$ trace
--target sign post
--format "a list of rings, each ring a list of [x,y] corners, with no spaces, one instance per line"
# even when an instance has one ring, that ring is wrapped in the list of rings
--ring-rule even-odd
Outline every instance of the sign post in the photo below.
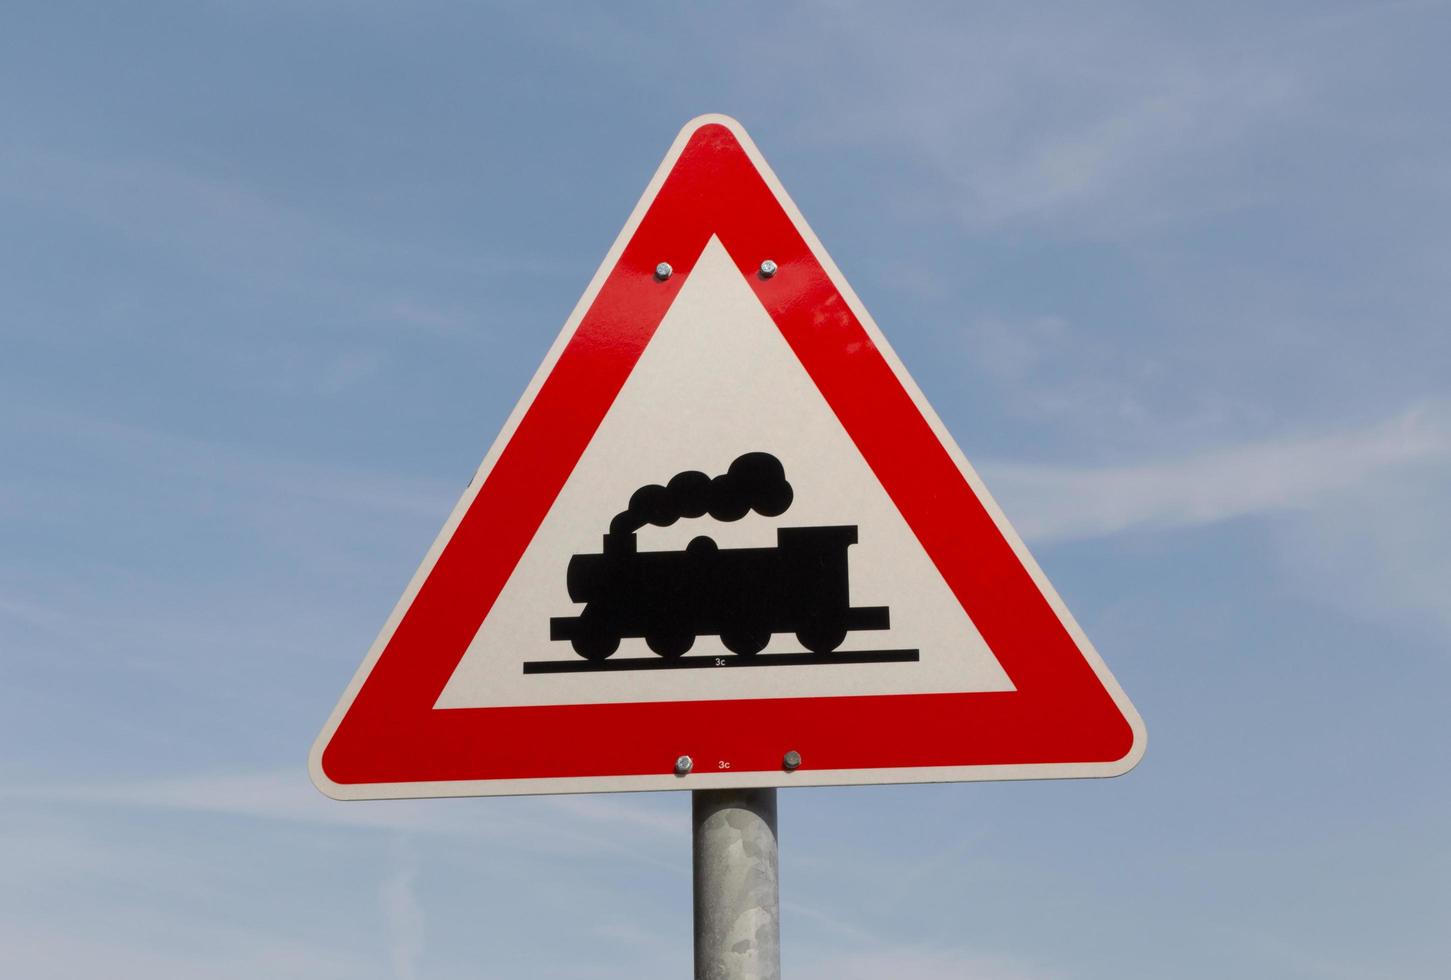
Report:
[[[699,980],[780,980],[780,954],[777,816],[777,791],[773,788],[702,790],[692,792],[692,826],[695,977]]]
[[[1144,754],[1145,729],[1132,705],[740,124],[724,116],[702,116],[686,124],[316,740],[309,763],[315,785],[337,799],[692,789],[698,976],[773,977],[779,973],[775,787],[1108,776],[1129,771]]]

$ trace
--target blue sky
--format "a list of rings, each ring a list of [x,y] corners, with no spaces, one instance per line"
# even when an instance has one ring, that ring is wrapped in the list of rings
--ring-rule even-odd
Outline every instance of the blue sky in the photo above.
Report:
[[[1141,711],[1152,736],[1144,764],[1121,780],[789,791],[782,797],[783,962],[793,978],[1439,978],[1451,954],[1448,746],[1451,742],[1451,301],[1451,116],[1445,112],[1447,4],[632,4],[610,9],[318,3],[42,4],[7,11],[0,46],[0,671],[0,974],[18,977],[670,977],[689,970],[689,805],[685,794],[344,804],[321,798],[304,771],[310,742],[683,121],[712,110],[741,119]]]

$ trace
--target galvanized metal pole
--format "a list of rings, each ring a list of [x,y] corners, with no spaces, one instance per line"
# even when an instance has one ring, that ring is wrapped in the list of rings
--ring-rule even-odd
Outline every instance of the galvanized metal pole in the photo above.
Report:
[[[753,789],[697,790],[692,793],[693,837],[694,945],[696,980],[776,980],[780,979],[777,796],[775,788]]]

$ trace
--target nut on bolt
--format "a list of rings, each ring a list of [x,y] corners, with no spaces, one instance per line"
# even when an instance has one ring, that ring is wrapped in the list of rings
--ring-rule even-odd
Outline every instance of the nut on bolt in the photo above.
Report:
[[[654,274],[656,279],[662,282],[668,280],[673,273],[672,266],[666,262],[659,262],[655,268]]]
[[[762,279],[768,279],[774,276],[778,270],[777,263],[772,260],[768,259],[760,263],[759,274]]]
[[[799,752],[795,750],[791,750],[786,752],[783,758],[783,768],[789,772],[797,770],[801,766],[802,758]]]
[[[683,776],[689,773],[693,768],[693,759],[688,755],[681,755],[675,761],[674,770],[676,775]]]

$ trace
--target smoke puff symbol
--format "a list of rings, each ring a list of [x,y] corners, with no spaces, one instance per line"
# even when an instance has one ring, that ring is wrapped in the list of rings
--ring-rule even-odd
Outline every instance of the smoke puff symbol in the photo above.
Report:
[[[614,517],[610,526],[610,533],[632,533],[647,525],[666,527],[683,518],[696,518],[706,515],[723,522],[738,521],[752,511],[767,517],[779,516],[789,508],[794,496],[780,460],[768,453],[752,452],[740,456],[731,463],[726,473],[712,478],[699,471],[688,471],[677,474],[664,485],[652,484],[640,488],[631,497],[628,508]]]

